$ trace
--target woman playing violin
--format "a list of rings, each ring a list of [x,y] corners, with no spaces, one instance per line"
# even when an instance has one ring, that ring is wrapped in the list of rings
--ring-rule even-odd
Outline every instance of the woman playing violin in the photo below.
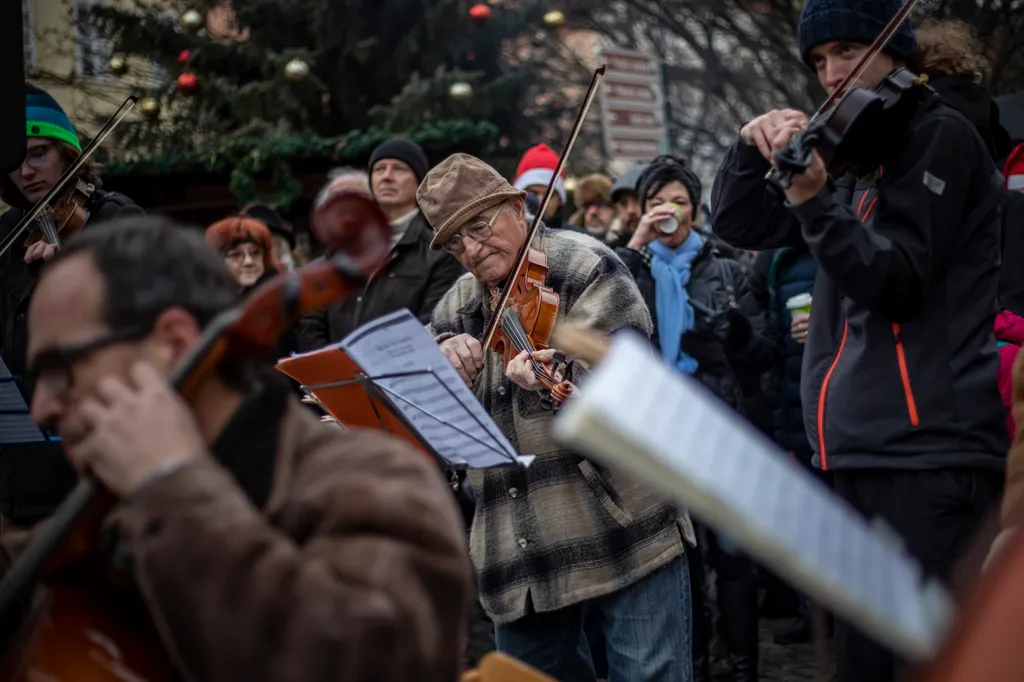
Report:
[[[0,239],[6,237],[16,226],[26,211],[47,194],[73,160],[81,156],[82,146],[73,125],[59,105],[49,94],[30,84],[26,84],[27,149],[25,159],[19,168],[0,178],[0,199],[10,207],[0,218]],[[5,446],[0,453],[0,511],[17,524],[32,522],[51,511],[67,492],[74,479],[57,446]],[[0,260],[0,355],[13,374],[18,377],[24,373],[27,332],[26,319],[30,297],[35,281],[35,267],[53,257],[56,248],[42,240],[23,247],[23,236]],[[87,163],[80,174],[80,179],[97,187],[89,199],[90,223],[126,214],[141,214],[143,210],[123,195],[98,189],[101,183]]]
[[[473,156],[455,154],[429,172],[417,192],[419,206],[436,232],[430,248],[448,250],[469,271],[446,293],[434,311],[430,327],[447,358],[467,382],[473,383],[491,417],[521,453],[538,455],[531,467],[469,472],[477,503],[470,541],[483,607],[496,625],[496,647],[563,681],[594,680],[594,665],[581,634],[584,614],[603,624],[610,679],[683,682],[690,679],[690,618],[685,543],[694,540],[688,516],[637,482],[562,449],[551,438],[552,411],[541,408],[540,387],[529,352],[523,351],[506,365],[502,356],[482,346],[481,337],[492,312],[493,290],[516,278],[517,257],[530,231],[523,192],[514,188],[492,168]],[[586,234],[540,227],[531,245],[547,256],[545,284],[559,297],[557,316],[606,333],[628,330],[650,336],[651,317],[627,269],[608,247]],[[580,362],[569,362],[565,379],[577,383],[587,370]],[[539,351],[532,358],[543,364],[553,351]]]

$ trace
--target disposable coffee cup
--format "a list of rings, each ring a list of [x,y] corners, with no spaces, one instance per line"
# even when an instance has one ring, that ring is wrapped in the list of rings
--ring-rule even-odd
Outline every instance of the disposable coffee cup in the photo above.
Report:
[[[803,293],[792,297],[786,301],[786,305],[792,316],[802,315],[809,316],[811,311],[812,297],[809,293]]]
[[[669,204],[674,210],[674,215],[671,217],[663,219],[658,225],[659,231],[666,235],[672,234],[678,229],[683,217],[683,212],[682,208],[675,204]]]

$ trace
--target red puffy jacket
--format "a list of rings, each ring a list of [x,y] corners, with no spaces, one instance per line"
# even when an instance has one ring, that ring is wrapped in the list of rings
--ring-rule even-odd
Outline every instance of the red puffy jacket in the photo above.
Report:
[[[998,374],[998,383],[1001,396],[1007,412],[1007,422],[1009,437],[1013,439],[1015,432],[1015,426],[1012,416],[1012,392],[1013,364],[1020,349],[1024,342],[1024,318],[1006,310],[999,312],[996,318],[994,330],[999,347],[1000,361],[1000,366]]]

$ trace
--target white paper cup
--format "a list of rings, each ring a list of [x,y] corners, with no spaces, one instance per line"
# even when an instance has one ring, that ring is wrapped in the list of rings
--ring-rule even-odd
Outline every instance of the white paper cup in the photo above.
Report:
[[[809,316],[811,311],[812,297],[810,293],[803,293],[792,297],[785,302],[788,309],[793,317],[800,315]]]

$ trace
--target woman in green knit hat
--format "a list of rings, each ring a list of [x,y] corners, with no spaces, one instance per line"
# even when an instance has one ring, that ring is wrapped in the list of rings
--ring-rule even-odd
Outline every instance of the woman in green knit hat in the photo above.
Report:
[[[36,87],[26,83],[26,156],[20,167],[6,175],[0,175],[0,199],[12,207],[0,216],[0,239],[6,236],[19,222],[26,211],[46,195],[71,163],[81,155],[82,145],[70,120],[53,97]],[[0,514],[17,525],[30,524],[50,514],[66,495],[76,480],[75,472],[67,463],[58,444],[0,446]],[[27,312],[38,265],[54,256],[55,247],[42,242],[26,246],[19,240],[0,260],[0,357],[17,378],[23,374],[26,360]],[[87,205],[90,212],[88,226],[127,213],[142,213],[142,209],[120,193],[104,192],[90,165],[86,163],[79,173],[79,178],[97,187]]]

